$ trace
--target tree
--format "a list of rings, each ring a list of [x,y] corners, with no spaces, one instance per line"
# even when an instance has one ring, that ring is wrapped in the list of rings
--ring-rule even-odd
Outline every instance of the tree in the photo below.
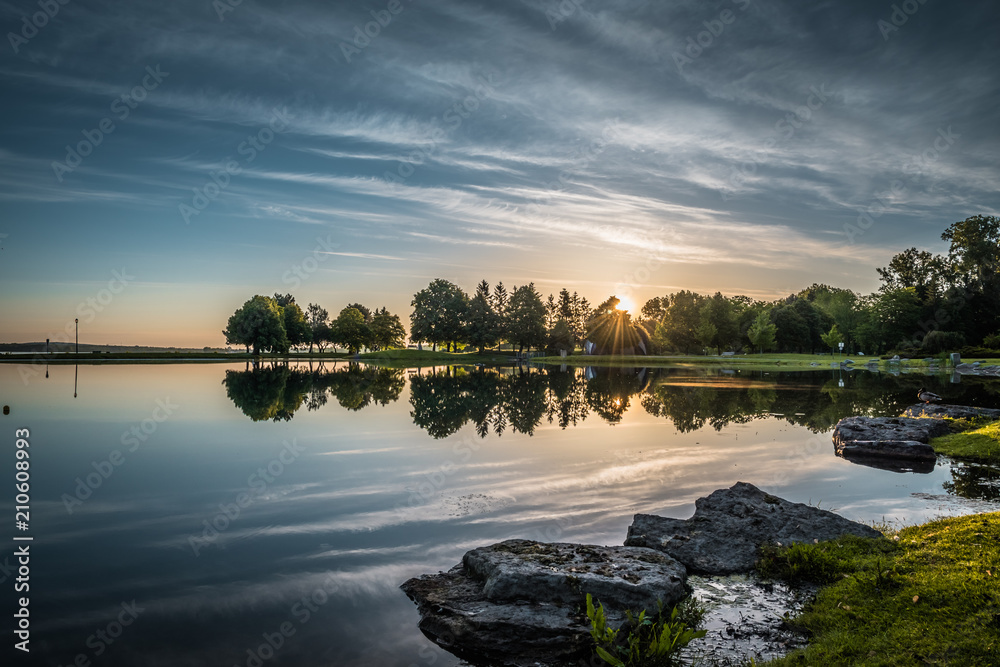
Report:
[[[307,305],[306,318],[308,322],[310,331],[309,344],[309,352],[312,353],[313,345],[316,342],[317,332],[321,331],[320,327],[327,324],[329,320],[329,314],[327,310],[313,303]]]
[[[455,284],[443,279],[435,279],[426,288],[415,294],[411,304],[414,308],[411,318],[411,340],[431,342],[436,350],[436,344],[448,344],[451,348],[451,343],[463,341],[468,314],[469,300],[465,292]]]
[[[402,348],[405,344],[406,332],[398,316],[390,313],[383,307],[380,311],[376,311],[370,326],[372,333],[373,349],[379,349]]]
[[[363,316],[365,323],[371,325],[373,318],[373,314],[371,310],[365,306],[359,303],[351,303],[347,305],[347,308],[353,308],[359,311]]]
[[[618,354],[633,353],[643,340],[632,323],[630,313],[617,308],[620,301],[616,296],[612,296],[597,307],[587,325],[587,339],[595,345],[598,354]]]
[[[294,296],[289,293],[283,295],[279,293],[274,293],[273,299],[279,307],[284,307],[295,302]]]
[[[286,305],[282,307],[282,315],[289,346],[295,346],[304,344],[310,342],[311,336],[310,327],[305,315],[300,307],[293,300]]]
[[[486,280],[482,280],[477,287],[476,293],[470,303],[466,332],[466,339],[468,343],[477,347],[480,354],[484,353],[486,347],[494,346],[499,340],[501,335],[501,319],[494,309],[490,296],[490,287]]]
[[[949,260],[959,280],[970,286],[986,287],[995,284],[1000,276],[1000,217],[976,215],[950,225],[942,235],[942,239],[950,242]]]
[[[777,327],[770,320],[769,313],[765,310],[761,309],[758,313],[754,322],[748,330],[748,337],[752,345],[758,349],[760,353],[773,348],[775,344],[775,338]]]
[[[654,331],[654,339],[658,345],[687,353],[691,353],[699,348],[699,339],[696,331],[701,321],[701,308],[706,298],[693,292],[683,290],[669,296],[669,304],[666,308],[664,318]]]
[[[499,281],[494,288],[491,302],[494,311],[500,319],[500,337],[497,342],[499,344],[504,340],[504,336],[507,329],[507,311],[509,298],[508,293],[502,281]]]
[[[942,235],[942,239],[950,242],[948,257],[953,289],[948,293],[949,310],[963,309],[962,326],[967,339],[977,341],[1000,328],[1000,217],[977,215],[952,224]],[[934,320],[941,321],[936,312]]]
[[[554,325],[549,333],[549,337],[548,348],[558,351],[565,351],[569,353],[573,351],[575,346],[575,341],[572,332],[566,319],[560,318]]]
[[[830,330],[821,337],[824,344],[831,349],[831,352],[834,352],[843,339],[843,338],[836,324],[834,324]]]
[[[546,324],[546,328],[551,328],[554,326],[557,316],[557,307],[553,294],[548,295],[545,305],[547,317]]]
[[[701,326],[699,330],[699,338],[703,338],[711,330],[711,334],[707,336],[707,342],[701,341],[708,347],[715,347],[718,353],[724,348],[737,343],[739,335],[739,324],[735,305],[718,291],[713,297],[706,299],[701,308]],[[709,327],[705,327],[706,323]]]
[[[327,320],[316,325],[312,331],[312,340],[316,345],[320,353],[324,352],[327,346],[333,342],[333,329]]]
[[[369,326],[365,323],[363,314],[354,307],[345,307],[340,313],[332,325],[332,342],[336,345],[348,349],[350,354],[355,354],[363,347],[370,345],[372,340],[372,332]]]
[[[262,351],[279,352],[287,351],[289,344],[285,330],[282,309],[273,298],[259,295],[255,295],[231,316],[223,333],[226,337],[227,344],[237,344],[246,346],[248,353],[252,347],[254,355],[259,355]]]
[[[916,288],[918,296],[922,301],[927,301],[938,295],[945,285],[946,279],[947,261],[944,257],[912,247],[893,256],[888,266],[876,269],[882,282],[881,292],[912,287]]]
[[[510,342],[519,345],[519,354],[523,353],[524,347],[540,347],[545,344],[546,336],[545,320],[546,316],[546,308],[532,282],[525,286],[515,288],[511,295],[508,307],[507,325],[508,329],[507,338]]]
[[[572,296],[573,310],[573,318],[570,323],[576,339],[577,344],[582,343],[586,333],[587,322],[591,319],[592,313],[592,309],[587,299],[579,296],[574,292]]]

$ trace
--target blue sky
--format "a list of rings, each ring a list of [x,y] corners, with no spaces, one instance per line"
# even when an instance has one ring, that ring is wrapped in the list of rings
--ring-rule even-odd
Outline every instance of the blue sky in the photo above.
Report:
[[[658,3],[638,0],[273,2],[31,2],[0,1],[2,116],[0,124],[0,342],[53,338],[81,314],[81,339],[93,343],[219,345],[226,317],[254,293],[292,292],[300,303],[318,302],[334,314],[353,300],[408,316],[411,295],[439,276],[471,289],[482,278],[511,286],[533,281],[544,295],[568,287],[597,302],[615,292],[635,304],[681,288],[773,299],[819,281],[867,292],[877,288],[875,268],[909,245],[940,251],[943,228],[972,214],[1000,214],[999,11],[993,2],[798,2],[751,0]]]

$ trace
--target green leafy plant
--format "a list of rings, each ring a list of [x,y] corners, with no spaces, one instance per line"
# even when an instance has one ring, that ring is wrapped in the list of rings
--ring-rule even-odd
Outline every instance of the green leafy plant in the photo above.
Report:
[[[705,636],[706,631],[694,629],[704,616],[702,611],[692,606],[676,605],[667,615],[660,601],[655,621],[648,618],[645,609],[636,616],[629,610],[625,611],[627,622],[618,630],[609,627],[604,609],[600,603],[595,607],[591,594],[586,594],[587,616],[591,623],[591,635],[594,640],[596,654],[607,663],[616,667],[668,667],[676,664],[676,654],[692,641]]]

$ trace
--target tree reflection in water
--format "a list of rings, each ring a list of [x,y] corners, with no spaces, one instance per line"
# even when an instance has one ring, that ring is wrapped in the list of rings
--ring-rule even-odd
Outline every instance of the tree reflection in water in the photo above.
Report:
[[[347,410],[359,410],[374,403],[384,405],[397,401],[405,385],[403,370],[371,367],[352,363],[345,367],[329,370],[321,363],[317,369],[292,367],[286,364],[260,365],[245,371],[227,370],[223,382],[228,396],[241,411],[254,421],[289,421],[304,404],[310,412],[325,405],[331,395]]]
[[[913,402],[921,385],[946,396],[950,403],[991,406],[997,402],[997,388],[975,378],[956,385],[938,376],[910,375],[895,376],[861,372],[843,376],[839,371],[805,373],[676,368],[656,369],[615,367],[578,369],[538,368],[497,368],[449,366],[409,372],[411,416],[415,424],[435,438],[446,438],[471,423],[480,437],[501,436],[508,430],[531,436],[543,422],[565,429],[581,424],[592,412],[609,424],[617,424],[636,401],[648,414],[670,421],[678,431],[689,432],[708,427],[718,430],[771,415],[817,433],[829,430],[842,418],[855,415],[885,416],[899,414]],[[408,378],[405,370],[354,364],[332,368],[305,369],[280,363],[241,371],[227,371],[223,383],[234,404],[253,420],[289,421],[304,405],[309,412],[323,407],[332,396],[341,407],[354,411],[376,404],[384,405],[399,400]],[[1000,470],[988,466],[957,462],[945,490],[961,497],[1000,500]]]

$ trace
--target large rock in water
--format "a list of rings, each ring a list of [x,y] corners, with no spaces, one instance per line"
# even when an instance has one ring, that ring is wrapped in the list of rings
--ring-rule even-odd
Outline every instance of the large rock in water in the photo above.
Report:
[[[917,404],[907,408],[903,413],[903,417],[916,418],[936,418],[949,417],[955,419],[969,419],[979,417],[985,417],[989,419],[1000,419],[1000,409],[985,408],[942,404]]]
[[[924,419],[901,417],[870,417],[856,416],[841,419],[835,427],[833,433],[833,440],[836,445],[846,444],[854,442],[903,441],[915,442],[927,444],[931,438],[950,433],[950,426],[940,419]]]
[[[418,606],[421,630],[435,642],[458,656],[489,660],[500,664],[526,665],[570,659],[590,652],[589,622],[582,611],[586,593],[590,593],[609,611],[609,622],[622,621],[624,609],[656,611],[658,599],[669,608],[688,594],[685,568],[675,560],[655,550],[631,547],[608,547],[559,543],[542,543],[526,540],[511,540],[466,552],[462,562],[447,572],[410,579],[400,587]]]
[[[637,514],[628,530],[626,545],[653,548],[668,554],[682,563],[693,573],[728,574],[753,570],[761,544],[779,542],[783,544],[833,539],[848,534],[866,537],[881,537],[880,533],[872,528],[846,519],[831,512],[799,503],[793,503],[766,493],[751,484],[740,482],[728,489],[720,489],[696,501],[696,510],[692,518],[686,520],[670,519],[652,515]]]

